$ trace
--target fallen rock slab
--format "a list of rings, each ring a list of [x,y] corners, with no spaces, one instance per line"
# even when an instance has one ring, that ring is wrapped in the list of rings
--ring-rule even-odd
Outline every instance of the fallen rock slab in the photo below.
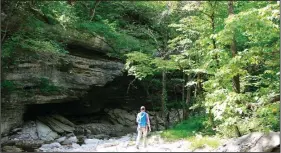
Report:
[[[37,120],[36,123],[38,136],[41,140],[50,141],[54,140],[55,139],[59,136],[56,132],[52,131],[48,126]]]

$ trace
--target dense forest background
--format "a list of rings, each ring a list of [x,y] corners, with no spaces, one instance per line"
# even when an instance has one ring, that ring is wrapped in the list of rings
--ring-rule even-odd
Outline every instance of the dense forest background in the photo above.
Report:
[[[255,131],[280,131],[280,91],[279,87],[280,65],[280,21],[279,2],[265,1],[261,2],[255,1],[200,1],[196,2],[188,1],[144,1],[140,2],[134,1],[77,1],[73,0],[65,1],[1,1],[3,13],[1,15],[2,24],[1,37],[2,49],[1,64],[2,72],[15,62],[14,60],[20,52],[26,50],[38,52],[50,52],[56,54],[69,54],[66,46],[67,42],[81,39],[90,41],[93,36],[98,38],[110,46],[107,56],[123,62],[127,73],[135,78],[129,85],[127,93],[138,81],[146,91],[147,97],[153,104],[153,109],[160,110],[168,128],[168,110],[172,108],[185,109],[183,120],[192,119],[194,123],[200,121],[205,129],[228,136],[238,136]],[[7,81],[1,81],[2,92],[12,92],[14,83]],[[183,122],[185,126],[192,122]]]

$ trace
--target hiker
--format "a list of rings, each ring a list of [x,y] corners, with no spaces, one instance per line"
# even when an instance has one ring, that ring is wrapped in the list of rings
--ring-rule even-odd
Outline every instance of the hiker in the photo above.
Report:
[[[147,147],[147,143],[146,140],[148,129],[150,133],[151,129],[150,124],[150,122],[148,113],[145,112],[145,107],[143,106],[141,106],[140,110],[141,112],[137,114],[136,123],[137,121],[138,125],[137,129],[138,133],[137,137],[136,144],[137,149],[139,149],[139,145],[141,137],[143,136],[143,141],[144,147]]]

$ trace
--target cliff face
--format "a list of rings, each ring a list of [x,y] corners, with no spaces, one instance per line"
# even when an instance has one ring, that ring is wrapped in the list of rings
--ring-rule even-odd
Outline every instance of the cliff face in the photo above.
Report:
[[[2,68],[2,82],[9,85],[9,86],[2,88],[1,119],[1,133],[8,132],[12,127],[16,127],[22,124],[23,120],[23,115],[27,106],[35,104],[62,103],[73,101],[77,101],[86,94],[89,89],[93,87],[101,87],[115,78],[122,75],[123,65],[121,62],[108,59],[108,58],[99,54],[95,54],[95,50],[91,50],[88,48],[84,48],[85,52],[81,46],[78,54],[73,53],[61,55],[55,55],[51,53],[41,52],[31,52],[23,51],[15,57],[14,63]],[[86,52],[92,52],[91,56],[76,56],[81,55]]]

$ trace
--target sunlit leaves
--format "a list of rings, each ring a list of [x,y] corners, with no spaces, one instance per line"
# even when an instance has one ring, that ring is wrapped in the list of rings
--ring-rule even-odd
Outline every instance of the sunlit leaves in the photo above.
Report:
[[[146,77],[150,75],[153,75],[154,70],[151,64],[152,58],[151,58],[147,55],[143,53],[139,52],[131,52],[133,53],[129,53],[125,56],[127,56],[127,60],[125,65],[125,69],[128,70],[128,74],[134,76],[140,80],[141,80]]]

